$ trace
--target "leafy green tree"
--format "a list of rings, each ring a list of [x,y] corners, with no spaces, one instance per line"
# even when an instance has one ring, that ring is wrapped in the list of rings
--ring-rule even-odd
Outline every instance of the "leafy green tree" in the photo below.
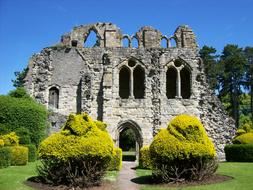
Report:
[[[218,59],[218,55],[216,55],[216,49],[212,47],[206,46],[207,45],[203,46],[199,53],[200,53],[200,57],[202,58],[204,64],[206,76],[207,76],[207,80],[209,84],[210,88],[214,90],[218,88],[218,79],[217,79],[219,75],[219,71],[220,71],[217,59]]]
[[[9,92],[8,95],[12,97],[19,98],[30,98],[30,97],[27,93],[24,87],[17,87],[16,89]]]
[[[245,70],[246,60],[245,55],[242,48],[239,48],[237,45],[229,44],[224,47],[220,60],[221,68],[223,72],[221,72],[220,77],[221,90],[219,95],[221,99],[224,97],[228,96],[231,107],[231,116],[235,119],[236,125],[237,128],[239,125],[239,108],[240,98],[239,98],[242,92],[242,88],[243,78],[245,74]]]
[[[24,80],[27,74],[28,70],[28,68],[23,69],[20,73],[20,71],[17,71],[14,73],[16,78],[15,80],[12,80],[14,88],[15,87],[23,87],[24,85],[25,80],[24,82]]]
[[[251,97],[250,101],[251,117],[253,119],[253,47],[246,47],[244,50],[245,55],[247,63],[246,66],[246,85],[250,91],[250,97]],[[253,120],[251,121],[253,122]]]

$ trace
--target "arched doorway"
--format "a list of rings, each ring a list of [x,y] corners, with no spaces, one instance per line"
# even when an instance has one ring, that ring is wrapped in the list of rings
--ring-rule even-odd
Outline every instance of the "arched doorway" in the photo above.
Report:
[[[143,140],[142,138],[141,129],[137,123],[131,120],[128,120],[121,122],[118,124],[117,131],[117,146],[119,146],[123,151],[123,161],[134,161],[139,159],[139,151],[142,146],[142,142]]]

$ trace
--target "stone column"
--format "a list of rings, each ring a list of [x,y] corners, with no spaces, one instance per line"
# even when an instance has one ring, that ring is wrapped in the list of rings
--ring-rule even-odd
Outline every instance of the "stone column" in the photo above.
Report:
[[[182,70],[178,69],[177,70],[177,86],[176,84],[177,88],[177,91],[176,98],[182,98],[181,95],[181,80],[180,71]]]
[[[133,70],[131,67],[130,72],[130,84],[129,82],[130,88],[130,98],[132,98],[133,100],[134,96],[134,92],[133,94],[134,88],[134,81],[133,74]]]

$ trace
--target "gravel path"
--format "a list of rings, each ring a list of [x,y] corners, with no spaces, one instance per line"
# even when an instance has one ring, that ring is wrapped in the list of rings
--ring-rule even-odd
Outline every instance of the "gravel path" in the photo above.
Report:
[[[139,185],[131,181],[131,179],[136,178],[136,173],[134,169],[131,169],[137,166],[135,162],[131,162],[123,161],[122,166],[122,168],[119,174],[117,182],[117,186],[118,190],[139,190]]]

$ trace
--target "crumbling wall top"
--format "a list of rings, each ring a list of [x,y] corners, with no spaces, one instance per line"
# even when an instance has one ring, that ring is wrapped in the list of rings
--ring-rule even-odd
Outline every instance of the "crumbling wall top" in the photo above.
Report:
[[[183,25],[178,27],[173,35],[168,37],[160,32],[160,31],[149,26],[144,26],[137,32],[134,35],[122,34],[121,30],[115,25],[111,23],[97,23],[93,24],[83,25],[76,27],[74,27],[72,31],[63,35],[61,39],[61,44],[68,45],[76,47],[83,47],[83,45],[92,30],[96,33],[97,40],[95,46],[98,47],[124,47],[123,42],[124,38],[128,40],[128,44],[126,47],[132,48],[132,41],[137,39],[138,47],[135,48],[162,48],[161,43],[164,39],[166,42],[166,47],[162,47],[165,48],[172,48],[171,41],[174,40],[177,48],[189,48],[194,50],[194,52],[198,48],[195,35],[192,30],[189,26]]]

